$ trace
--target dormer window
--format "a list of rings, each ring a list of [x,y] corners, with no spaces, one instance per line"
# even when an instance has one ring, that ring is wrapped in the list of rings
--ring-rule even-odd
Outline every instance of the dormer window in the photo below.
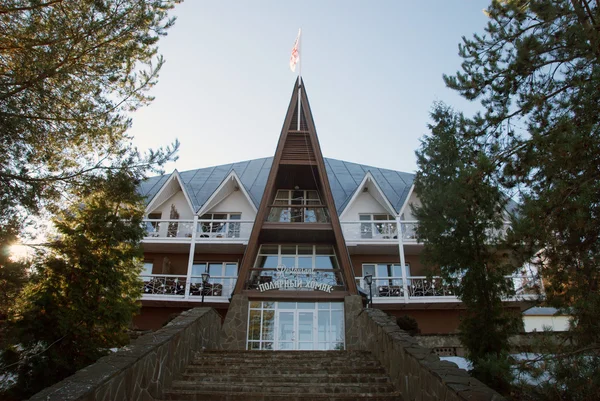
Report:
[[[301,190],[297,189],[289,190],[280,190],[277,191],[274,202],[271,208],[267,221],[271,222],[294,223],[322,223],[329,222],[329,218],[326,207],[321,202],[318,191],[314,190]]]

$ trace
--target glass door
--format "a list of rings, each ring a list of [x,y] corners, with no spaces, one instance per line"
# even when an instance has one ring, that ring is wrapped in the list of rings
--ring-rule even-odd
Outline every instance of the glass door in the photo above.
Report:
[[[315,349],[316,326],[315,323],[315,303],[278,302],[276,316],[277,337],[275,343],[275,350],[311,350]]]
[[[250,303],[248,330],[247,349],[252,350],[344,350],[344,320],[343,303],[325,302],[321,303],[309,302],[268,302],[254,301]]]
[[[278,319],[277,328],[278,326],[277,332],[278,336],[275,347],[276,350],[296,350],[296,311],[278,311],[277,315]]]
[[[315,336],[314,311],[306,311],[298,310],[297,313],[297,348],[295,349],[302,350],[315,350],[314,340]]]

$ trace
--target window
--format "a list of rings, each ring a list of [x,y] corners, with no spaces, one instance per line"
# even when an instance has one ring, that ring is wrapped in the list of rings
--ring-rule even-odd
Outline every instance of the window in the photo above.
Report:
[[[237,280],[238,270],[238,265],[234,262],[193,262],[190,283],[190,295],[195,296],[202,295],[203,292],[205,296],[230,296]],[[208,273],[210,276],[207,283],[203,286],[202,279],[202,273]]]
[[[260,284],[277,280],[312,280],[333,286],[343,285],[342,277],[339,271],[339,267],[333,246],[326,245],[284,245],[266,244],[261,246],[252,271],[249,283],[249,288],[256,288]]]
[[[144,276],[149,276],[152,274],[153,268],[153,262],[144,262],[142,271],[141,275]]]
[[[327,210],[323,206],[317,190],[278,190],[275,197],[274,204],[270,211],[267,221],[272,222],[312,223],[320,223],[329,221]]]
[[[397,225],[394,216],[387,214],[359,214],[359,220],[365,223],[361,223],[361,238],[368,239],[388,239],[397,238]]]
[[[397,264],[389,264],[382,263],[378,264],[363,264],[363,277],[370,274],[373,278],[371,289],[374,297],[378,296],[382,297],[389,296],[399,296],[403,294],[402,275],[401,265]],[[410,264],[405,264],[405,271],[406,277],[410,277]],[[410,285],[411,280],[407,278],[407,285]],[[363,288],[367,288],[366,283],[363,283]]]
[[[240,223],[234,220],[241,220],[241,213],[208,213],[200,216],[199,235],[202,238],[240,238]]]

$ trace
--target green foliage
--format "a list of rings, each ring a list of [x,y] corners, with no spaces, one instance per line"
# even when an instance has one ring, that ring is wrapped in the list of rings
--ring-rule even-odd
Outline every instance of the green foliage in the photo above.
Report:
[[[156,82],[164,59],[158,54],[158,41],[175,22],[167,14],[179,0],[67,0],[36,1],[7,0],[0,5],[0,159],[0,251],[4,252],[33,218],[53,214],[58,236],[51,244],[49,253],[40,256],[32,267],[36,274],[17,297],[23,283],[24,267],[7,261],[4,254],[0,254],[0,314],[12,309],[12,345],[3,356],[5,363],[19,375],[17,388],[22,396],[31,394],[93,361],[109,348],[123,344],[127,339],[124,331],[137,307],[136,302],[140,295],[139,270],[142,207],[134,191],[136,182],[149,170],[156,170],[173,157],[178,145],[177,140],[172,146],[142,153],[132,146],[127,130],[131,126],[130,113],[151,101],[148,91]]]
[[[477,360],[477,363],[475,364],[471,374],[498,391],[503,394],[510,394],[512,390],[512,383],[514,379],[513,372],[512,359],[506,352],[499,355],[489,353]]]
[[[173,147],[141,155],[131,145],[126,130],[131,124],[127,113],[152,100],[146,91],[156,82],[163,60],[157,53],[157,41],[175,21],[166,15],[178,0],[121,1],[113,0],[57,0],[44,2],[23,0],[6,0],[0,7],[0,134],[0,224],[10,216],[18,216],[24,211],[37,212],[40,206],[57,199],[67,186],[85,184],[86,176],[102,168],[118,168],[123,162],[143,168],[162,163],[172,155]]]
[[[28,396],[62,379],[107,353],[108,349],[125,345],[128,340],[126,332],[133,314],[138,310],[142,284],[139,278],[143,253],[140,244],[143,234],[143,204],[136,190],[137,181],[133,175],[121,171],[94,178],[93,191],[85,190],[73,205],[63,210],[54,220],[58,235],[51,245],[50,250],[36,267],[38,271],[37,279],[26,285],[11,317],[13,333],[23,351],[18,351],[20,361],[12,367],[18,375],[16,390],[20,396]]]
[[[415,192],[419,195],[422,205],[413,211],[420,222],[416,233],[425,246],[422,256],[423,262],[432,269],[439,268],[445,281],[454,286],[457,294],[467,308],[460,325],[461,339],[474,366],[474,373],[484,381],[495,375],[486,369],[491,367],[490,360],[501,361],[505,359],[509,348],[508,337],[518,331],[517,317],[503,309],[502,298],[512,294],[512,287],[505,276],[513,273],[516,269],[504,248],[502,230],[506,215],[504,208],[508,201],[492,178],[492,166],[485,152],[485,145],[472,135],[472,123],[442,104],[436,104],[431,116],[435,124],[430,125],[431,135],[425,137],[417,154],[419,169],[415,181]],[[486,381],[500,391],[506,391],[507,384],[503,382]],[[500,363],[493,366],[504,368],[508,364]],[[500,378],[510,377],[507,370]]]
[[[600,203],[597,198],[600,191],[600,104],[598,98],[600,83],[600,11],[597,1],[581,0],[513,0],[509,1],[493,1],[487,11],[490,18],[485,35],[464,39],[459,51],[464,60],[462,71],[453,76],[445,76],[446,83],[468,99],[481,101],[484,112],[475,116],[474,123],[479,129],[473,135],[489,144],[486,153],[496,168],[495,177],[504,187],[519,192],[521,205],[511,241],[524,262],[533,257],[543,278],[548,303],[575,316],[570,332],[572,341],[566,342],[549,365],[556,386],[569,395],[567,399],[589,399],[583,394],[600,393],[599,380],[588,375],[587,365],[600,366],[600,326],[598,319],[600,300]]]
[[[420,333],[420,329],[419,329],[417,320],[416,319],[412,317],[407,315],[403,315],[403,316],[397,318],[396,320],[397,324],[400,328],[408,333],[413,336]]]

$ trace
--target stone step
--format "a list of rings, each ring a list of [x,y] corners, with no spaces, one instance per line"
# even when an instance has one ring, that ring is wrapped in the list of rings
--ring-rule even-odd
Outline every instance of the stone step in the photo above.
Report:
[[[243,374],[251,372],[265,376],[276,374],[304,374],[308,373],[317,374],[353,374],[357,373],[374,374],[385,374],[385,370],[380,366],[367,367],[353,366],[336,366],[332,367],[314,366],[250,366],[237,365],[227,366],[216,366],[188,365],[184,373],[203,373],[226,374]]]
[[[278,357],[276,358],[288,357],[297,358],[299,354],[303,357],[315,356],[319,357],[329,357],[334,356],[347,357],[358,356],[371,358],[372,354],[367,351],[354,351],[339,350],[317,351],[303,351],[299,350],[293,351],[287,351],[283,350],[279,351],[265,350],[203,350],[205,351],[195,353],[199,356],[205,355],[210,356],[228,356],[232,355],[239,356],[241,355],[256,358],[269,358]]]
[[[196,359],[204,357],[211,358],[215,357],[224,358],[241,358],[264,359],[297,359],[300,354],[304,358],[322,358],[326,359],[335,358],[341,358],[345,359],[349,358],[364,359],[371,359],[374,357],[369,353],[358,351],[300,351],[235,351],[223,352],[209,351],[199,352],[195,354]]]
[[[171,391],[185,391],[208,392],[221,391],[225,386],[228,392],[249,394],[254,393],[280,393],[323,394],[345,394],[368,393],[376,394],[393,392],[395,387],[390,383],[337,383],[333,385],[329,383],[316,382],[312,383],[263,383],[259,385],[252,383],[239,384],[229,383],[224,386],[223,383],[216,383],[185,381],[173,381]]]
[[[165,391],[162,398],[166,400],[257,401],[300,401],[317,400],[348,401],[352,400],[397,401],[402,400],[380,362],[369,353],[360,351],[204,351],[197,354],[181,376],[172,382],[171,388]]]
[[[196,359],[192,361],[190,365],[197,366],[233,366],[231,365],[245,366],[249,368],[265,366],[266,365],[282,367],[288,366],[303,367],[319,366],[324,367],[350,366],[363,367],[374,367],[379,365],[379,361],[371,360],[352,360],[336,359],[330,360],[322,359],[316,360],[300,358],[296,359],[284,360],[273,359],[273,360],[262,361],[249,359],[240,359],[230,360],[218,358],[206,358],[204,359]]]
[[[267,377],[264,375],[258,375],[254,372],[225,373],[217,374],[213,372],[192,372],[182,374],[182,380],[189,381],[197,381],[219,383],[230,383],[234,382],[241,383],[256,383],[260,384],[289,382],[300,383],[312,383],[316,382],[327,383],[389,383],[389,379],[387,375],[383,374],[365,374],[365,372],[344,374],[320,373],[299,373],[297,372],[285,374],[271,374]]]
[[[292,363],[297,361],[318,362],[336,361],[345,362],[359,363],[374,362],[378,362],[377,360],[371,357],[351,357],[345,358],[340,356],[308,357],[292,357],[285,356],[280,358],[272,357],[253,358],[245,355],[235,356],[215,356],[206,356],[196,357],[191,361],[198,363],[205,361],[215,361],[253,363],[269,363],[273,362],[288,363]]]
[[[245,393],[233,393],[226,391],[170,391],[165,393],[163,400],[177,400],[182,401],[186,400],[201,401],[277,401],[285,400],[286,401],[305,401],[316,400],[339,401],[356,401],[360,400],[371,401],[402,401],[401,395],[397,392],[392,392],[385,394],[359,393],[351,394],[301,394],[296,392],[272,394],[264,393],[255,393],[251,394]]]

